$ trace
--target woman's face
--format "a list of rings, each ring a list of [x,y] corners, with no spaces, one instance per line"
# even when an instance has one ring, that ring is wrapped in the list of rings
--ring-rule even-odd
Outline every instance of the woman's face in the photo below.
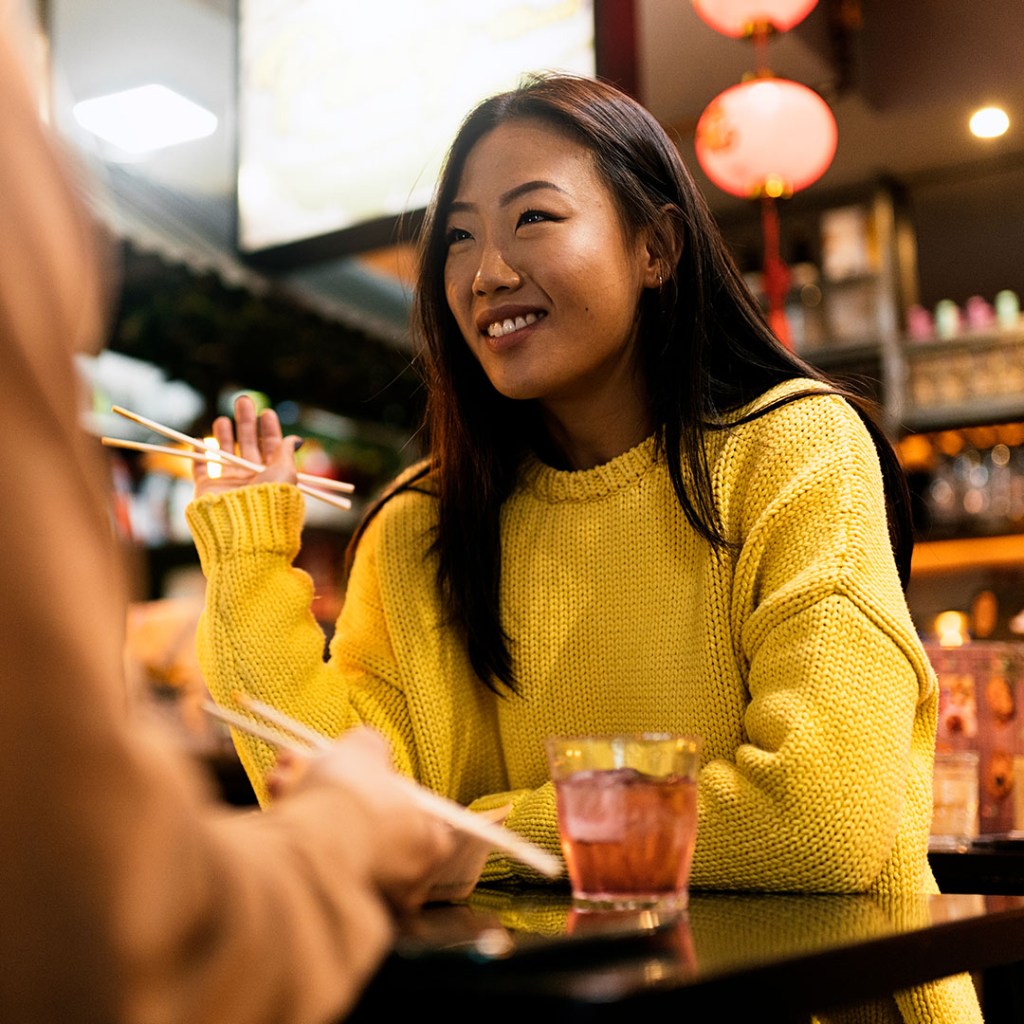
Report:
[[[573,139],[539,121],[526,119],[502,124],[481,138],[468,155],[446,223],[448,246],[444,273],[447,302],[464,338],[496,390],[512,399],[536,399],[557,414],[562,403],[637,394],[633,360],[638,302],[644,287],[656,287],[658,267],[643,238],[628,236],[611,191],[600,176],[589,151]]]

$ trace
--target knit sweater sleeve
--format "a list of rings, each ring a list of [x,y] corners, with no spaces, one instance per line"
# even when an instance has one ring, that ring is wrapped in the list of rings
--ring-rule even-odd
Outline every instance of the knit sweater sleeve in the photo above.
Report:
[[[239,689],[331,737],[357,724],[371,725],[388,738],[396,768],[409,776],[421,775],[406,702],[382,612],[376,577],[376,530],[372,525],[361,546],[328,660],[324,658],[325,636],[312,614],[313,584],[308,574],[293,565],[299,546],[305,503],[296,488],[281,484],[264,484],[198,499],[187,508],[187,515],[207,582],[206,602],[197,637],[200,665],[212,697],[225,707],[235,707],[234,695]],[[261,804],[267,801],[265,777],[274,762],[274,751],[264,742],[236,730],[233,740]]]
[[[743,667],[750,698],[742,721],[745,740],[731,758],[711,760],[702,771],[699,787],[699,834],[693,882],[708,887],[844,892],[886,887],[886,873],[897,869],[903,878],[921,877],[925,848],[899,849],[898,828],[902,815],[920,821],[916,842],[924,844],[930,806],[925,806],[934,740],[935,680],[914,632],[896,574],[888,536],[880,471],[873,445],[855,413],[838,398],[802,399],[756,421],[725,444],[718,467],[726,529],[738,543],[732,580],[732,639],[737,659]]]
[[[197,633],[199,662],[213,699],[225,707],[236,709],[235,694],[240,691],[270,704],[328,736],[338,735],[357,721],[348,699],[348,692],[336,669],[323,660],[325,638],[312,613],[313,585],[309,575],[292,565],[299,549],[304,510],[303,498],[296,488],[281,484],[264,484],[197,499],[185,511],[207,581],[206,602]],[[267,800],[265,776],[274,763],[274,751],[266,743],[235,730],[235,746],[261,803]]]

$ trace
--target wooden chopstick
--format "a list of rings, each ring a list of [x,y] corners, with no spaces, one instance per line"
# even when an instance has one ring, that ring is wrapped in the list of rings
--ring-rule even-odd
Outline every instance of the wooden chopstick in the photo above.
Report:
[[[150,453],[170,455],[195,461],[217,462],[222,464],[217,452],[211,449],[201,451],[194,449],[185,449],[118,438],[103,436],[99,440],[105,446]]]
[[[205,448],[202,450],[184,449],[103,436],[100,441],[105,446],[165,455],[175,456],[195,461],[212,462],[223,465],[220,449]],[[330,494],[310,485],[299,483],[298,487],[303,493],[340,509],[347,510],[353,506],[349,499],[339,495]]]
[[[422,810],[457,830],[487,842],[547,877],[553,878],[562,874],[562,865],[556,857],[505,828],[480,817],[459,804],[428,790],[407,777],[396,775],[394,781],[406,791]],[[304,756],[324,752],[332,744],[328,738],[266,704],[241,694],[235,694],[236,701],[278,727],[266,725],[208,702],[203,703],[204,710],[211,715],[278,748],[292,751]]]
[[[235,702],[244,709],[291,734],[315,749],[322,750],[328,748],[331,742],[327,737],[266,703],[251,697],[237,690],[233,695]]]
[[[148,428],[154,432],[201,451],[217,451],[223,461],[256,472],[262,471],[265,467],[235,454],[218,448],[214,448],[201,439],[192,437],[119,406],[113,405],[112,412]],[[298,481],[325,490],[335,490],[345,493],[352,493],[356,489],[353,484],[311,474],[297,473]]]
[[[204,701],[201,708],[212,717],[263,740],[276,748],[290,751],[308,757],[314,752],[308,745],[286,735],[279,730],[252,720],[238,713],[227,710],[209,701]]]
[[[117,406],[113,406],[113,411],[146,427],[152,431],[190,446],[187,450],[109,437],[100,438],[105,446],[170,455],[204,462],[230,463],[257,473],[266,467],[209,445],[202,440],[183,434]],[[349,510],[353,505],[346,497],[337,497],[324,491],[335,490],[350,493],[355,489],[352,484],[310,474],[299,473],[297,486],[301,492],[342,510]]]

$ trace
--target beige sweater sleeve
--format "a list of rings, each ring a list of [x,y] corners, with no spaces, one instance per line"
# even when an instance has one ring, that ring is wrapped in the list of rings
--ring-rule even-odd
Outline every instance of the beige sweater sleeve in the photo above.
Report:
[[[122,674],[123,586],[105,504],[104,466],[96,448],[78,429],[76,381],[70,352],[100,336],[102,297],[91,229],[41,128],[0,5],[0,368],[0,621],[2,628],[0,743],[4,773],[0,803],[0,1019],[29,1024],[66,1020],[188,1022],[326,1021],[342,1013],[384,954],[390,938],[390,914],[372,882],[381,856],[366,813],[355,797],[333,787],[310,790],[264,816],[216,808],[199,776],[161,738],[145,737],[127,715]]]

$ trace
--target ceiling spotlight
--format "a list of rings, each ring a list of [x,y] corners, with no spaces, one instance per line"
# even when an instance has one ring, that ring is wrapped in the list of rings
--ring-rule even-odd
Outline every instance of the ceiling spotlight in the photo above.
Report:
[[[998,107],[985,107],[976,111],[970,118],[969,125],[972,134],[979,138],[995,138],[1004,134],[1009,129],[1009,118],[1005,111]]]
[[[84,128],[128,153],[136,154],[148,152],[211,135],[217,128],[217,116],[163,85],[150,84],[82,101],[74,105],[74,117]]]

